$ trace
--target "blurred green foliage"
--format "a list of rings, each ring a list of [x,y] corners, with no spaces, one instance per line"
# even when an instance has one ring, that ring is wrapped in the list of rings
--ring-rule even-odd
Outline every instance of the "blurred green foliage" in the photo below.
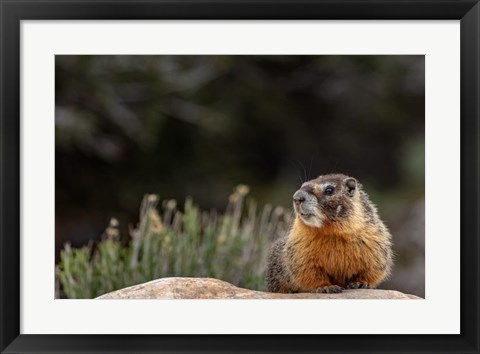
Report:
[[[67,244],[61,255],[61,259],[57,268],[57,275],[67,298],[93,298],[108,292],[162,277],[178,276],[195,277],[211,277],[224,280],[239,286],[251,289],[265,290],[264,275],[267,253],[272,240],[285,232],[289,224],[290,213],[285,213],[283,208],[267,205],[258,212],[256,202],[245,197],[248,192],[247,186],[238,186],[235,192],[230,197],[226,212],[221,215],[214,212],[202,212],[189,198],[185,204],[184,213],[177,210],[175,200],[164,201],[161,215],[156,208],[158,197],[154,195],[144,196],[140,213],[140,220],[137,228],[131,230],[131,241],[126,245],[120,241],[117,219],[112,219],[101,241],[94,247],[90,245],[76,249]]]
[[[412,182],[411,173],[418,175],[414,185],[423,188],[423,164],[406,166],[405,159],[410,145],[424,145],[424,56],[204,56],[200,55],[168,56],[56,56],[56,210],[67,217],[75,213],[77,208],[100,214],[104,220],[111,214],[134,215],[139,198],[147,191],[180,201],[191,195],[203,208],[221,208],[229,192],[235,185],[242,183],[252,186],[252,194],[259,202],[286,205],[301,180],[336,171],[349,174],[384,191],[401,189]]]

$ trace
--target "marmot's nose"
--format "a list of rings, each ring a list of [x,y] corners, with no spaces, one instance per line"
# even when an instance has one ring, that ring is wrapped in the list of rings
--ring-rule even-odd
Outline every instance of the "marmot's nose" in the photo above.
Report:
[[[306,200],[307,194],[306,192],[302,190],[298,190],[293,196],[293,199],[296,204],[300,204]]]

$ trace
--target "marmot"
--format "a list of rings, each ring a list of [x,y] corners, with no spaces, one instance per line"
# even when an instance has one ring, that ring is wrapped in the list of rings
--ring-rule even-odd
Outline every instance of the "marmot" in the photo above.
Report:
[[[310,292],[337,293],[345,289],[366,288],[373,288],[389,276],[392,265],[391,236],[387,228],[378,216],[376,208],[356,179],[342,174],[327,174],[307,182],[292,196],[295,215],[292,227],[287,236],[278,240],[273,244],[268,260],[266,278],[268,291],[285,293],[290,292]]]

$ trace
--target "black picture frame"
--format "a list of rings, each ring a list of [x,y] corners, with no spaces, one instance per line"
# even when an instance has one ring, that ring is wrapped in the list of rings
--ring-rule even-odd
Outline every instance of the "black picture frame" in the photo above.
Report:
[[[173,353],[208,352],[271,353],[275,352],[348,353],[360,352],[381,353],[479,353],[479,208],[479,158],[480,46],[480,6],[477,0],[328,0],[277,0],[175,0],[112,1],[64,0],[0,0],[1,36],[0,46],[1,64],[1,105],[0,230],[1,271],[0,278],[1,295],[0,306],[0,347],[1,353]],[[429,20],[445,20],[452,19],[461,21],[461,186],[448,186],[450,192],[461,194],[461,335],[455,335],[49,335],[20,335],[20,160],[21,156],[20,123],[20,21],[25,20],[136,20],[140,19],[266,19],[271,20],[288,19]],[[449,291],[448,279],[445,279],[445,291]]]

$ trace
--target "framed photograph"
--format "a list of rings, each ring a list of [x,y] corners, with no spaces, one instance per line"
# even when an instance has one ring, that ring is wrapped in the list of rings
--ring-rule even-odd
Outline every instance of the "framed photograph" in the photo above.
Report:
[[[0,353],[157,353],[223,352],[408,353],[479,353],[479,198],[480,5],[474,0],[396,1],[174,1],[29,1],[1,0],[1,80]]]

